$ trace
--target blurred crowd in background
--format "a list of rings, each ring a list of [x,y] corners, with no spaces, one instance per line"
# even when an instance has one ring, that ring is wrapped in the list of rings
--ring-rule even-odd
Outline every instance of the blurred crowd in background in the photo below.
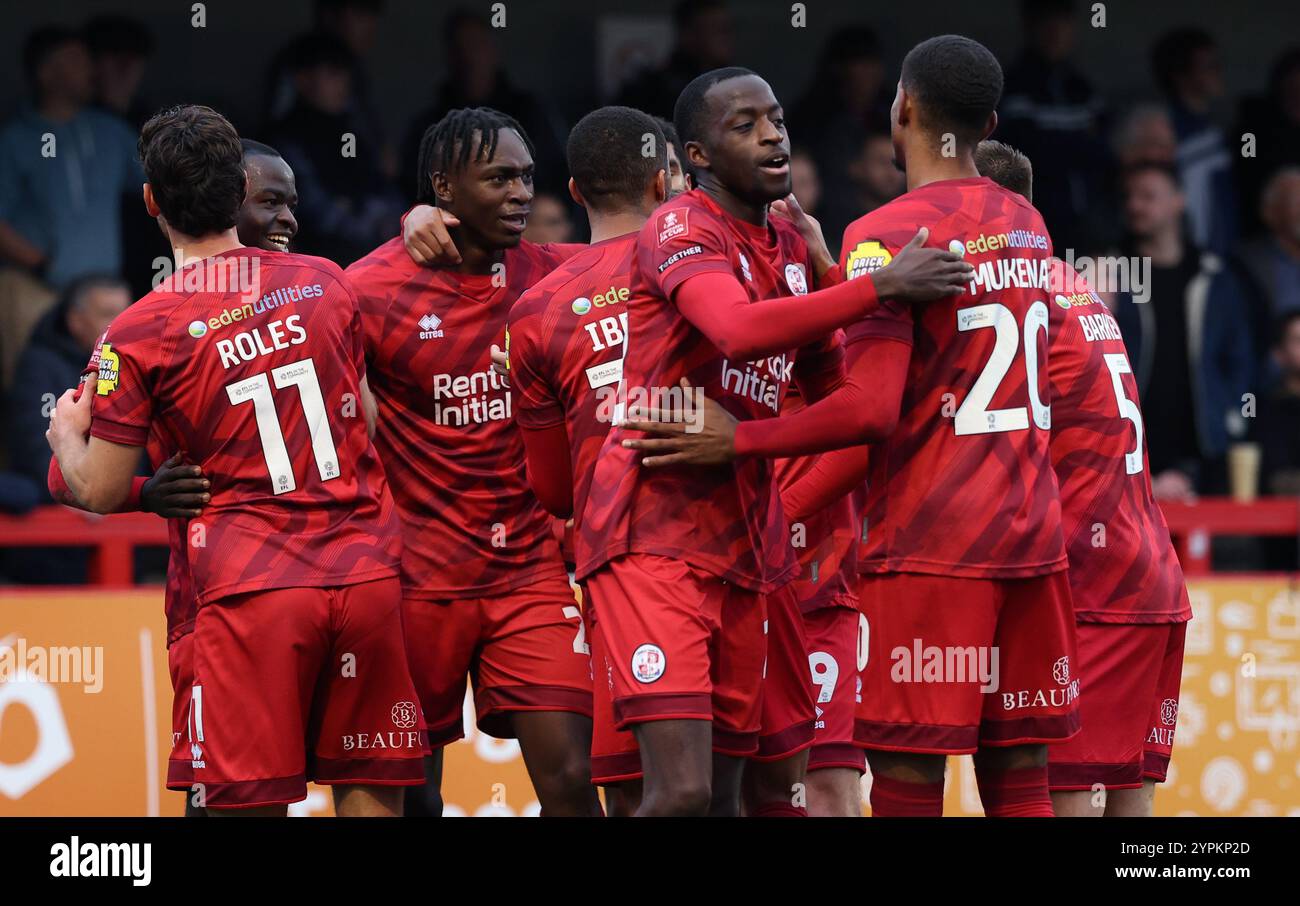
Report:
[[[1088,5],[1062,0],[1028,0],[1021,5],[1021,50],[1003,61],[1006,81],[996,137],[1024,151],[1035,164],[1034,197],[1061,257],[1136,256],[1152,263],[1146,291],[1109,293],[1140,380],[1154,489],[1165,500],[1226,492],[1225,456],[1231,443],[1250,438],[1262,449],[1261,493],[1300,495],[1300,43],[1278,55],[1265,84],[1227,85],[1215,34],[1200,27],[1170,27],[1154,39],[1145,64],[1151,89],[1143,100],[1102,96],[1075,60],[1077,33],[1087,25]],[[0,380],[7,404],[0,508],[18,512],[42,502],[49,454],[44,438],[51,398],[74,383],[99,332],[133,299],[147,292],[167,245],[141,205],[135,134],[148,116],[154,38],[145,22],[115,15],[96,17],[80,28],[48,27],[28,35],[22,55],[30,102],[0,122]],[[367,71],[385,6],[382,0],[315,0],[311,27],[266,61],[239,61],[266,70],[259,122],[236,122],[242,133],[279,149],[296,174],[299,230],[292,250],[329,257],[345,266],[394,234],[414,192],[417,148],[424,129],[454,107],[488,105],[516,117],[537,147],[537,180],[527,238],[539,241],[582,241],[585,223],[567,195],[563,147],[569,124],[545,89],[514,82],[488,17],[465,8],[447,14],[439,42],[446,75],[403,135],[385,134]],[[831,33],[804,90],[783,98],[792,142],[795,194],[821,222],[833,252],[847,223],[903,192],[905,178],[893,165],[888,116],[897,76],[885,67],[887,36],[862,23]],[[721,0],[686,0],[672,10],[673,46],[665,62],[626,80],[612,99],[670,119],[679,89],[702,71],[736,62],[734,8]],[[355,135],[355,156],[340,151],[343,134]],[[52,157],[38,151],[51,134],[59,151]]]

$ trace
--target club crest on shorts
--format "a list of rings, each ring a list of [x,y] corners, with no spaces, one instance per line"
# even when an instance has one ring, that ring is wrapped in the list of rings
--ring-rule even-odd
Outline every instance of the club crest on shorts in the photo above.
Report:
[[[401,729],[409,729],[415,727],[417,722],[417,712],[415,704],[409,701],[403,701],[395,704],[392,709],[391,717],[395,726]]]
[[[1064,686],[1069,684],[1070,678],[1069,655],[1060,658],[1053,664],[1052,671],[1052,675],[1055,681],[1060,685]]]
[[[631,667],[633,676],[636,681],[645,684],[653,683],[662,677],[666,668],[666,656],[661,648],[653,644],[647,643],[637,648],[632,656]]]
[[[785,268],[785,278],[788,286],[793,294],[800,295],[807,294],[808,290],[807,280],[802,266],[795,263],[788,263]]]
[[[1175,725],[1178,711],[1178,704],[1177,700],[1169,698],[1164,700],[1161,704],[1160,714],[1161,720],[1165,725],[1170,726]]]

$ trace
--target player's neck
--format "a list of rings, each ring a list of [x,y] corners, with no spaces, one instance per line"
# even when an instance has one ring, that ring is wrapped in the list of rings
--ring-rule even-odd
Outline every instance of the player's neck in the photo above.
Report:
[[[454,229],[450,231],[452,239],[461,254],[461,262],[453,268],[458,274],[483,276],[493,273],[493,267],[504,260],[505,250],[484,245],[476,241],[461,229]]]
[[[955,157],[947,157],[940,154],[935,154],[928,150],[923,154],[909,154],[907,160],[907,190],[911,191],[931,183],[948,180],[979,177],[978,170],[969,151],[960,151]]]
[[[621,211],[617,213],[605,214],[588,209],[588,214],[591,231],[591,244],[638,232],[647,220],[647,215],[640,211]]]
[[[178,270],[195,261],[213,257],[243,247],[238,237],[236,229],[232,228],[223,232],[199,237],[187,236],[169,228],[168,235],[173,251],[173,259]]]
[[[699,175],[698,187],[704,191],[724,212],[740,220],[762,227],[767,225],[768,202],[764,202],[756,205],[739,197],[717,180],[707,171],[702,171]]]

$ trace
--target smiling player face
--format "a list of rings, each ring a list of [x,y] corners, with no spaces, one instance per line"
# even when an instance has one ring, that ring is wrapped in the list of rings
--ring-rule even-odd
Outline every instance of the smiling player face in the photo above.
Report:
[[[533,186],[534,162],[523,141],[513,129],[502,129],[492,160],[472,160],[450,173],[434,173],[434,184],[440,207],[445,207],[460,220],[460,231],[484,248],[503,249],[516,247],[522,238],[534,193]],[[476,132],[473,139],[476,147],[480,137]]]
[[[239,238],[244,245],[268,251],[286,251],[298,228],[294,211],[298,202],[294,173],[282,158],[259,154],[245,157],[245,167],[248,177],[248,189],[238,215],[236,227]]]
[[[790,147],[781,106],[766,81],[755,74],[723,80],[710,88],[706,96],[713,118],[703,164],[721,184],[738,197],[755,204],[763,204],[783,198],[791,192]]]

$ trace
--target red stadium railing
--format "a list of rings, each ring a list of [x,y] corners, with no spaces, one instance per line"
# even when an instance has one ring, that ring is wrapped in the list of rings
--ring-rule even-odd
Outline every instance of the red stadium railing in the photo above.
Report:
[[[167,531],[164,521],[150,514],[136,513],[99,517],[60,506],[47,506],[23,516],[0,516],[0,547],[89,547],[92,551],[89,575],[91,584],[106,586],[126,586],[134,582],[134,548],[138,546],[167,546]],[[1288,536],[1300,538],[1300,498],[1262,498],[1246,505],[1227,498],[1204,498],[1193,504],[1165,503],[1163,508],[1185,572],[1190,576],[1210,573],[1210,541],[1215,535]]]

